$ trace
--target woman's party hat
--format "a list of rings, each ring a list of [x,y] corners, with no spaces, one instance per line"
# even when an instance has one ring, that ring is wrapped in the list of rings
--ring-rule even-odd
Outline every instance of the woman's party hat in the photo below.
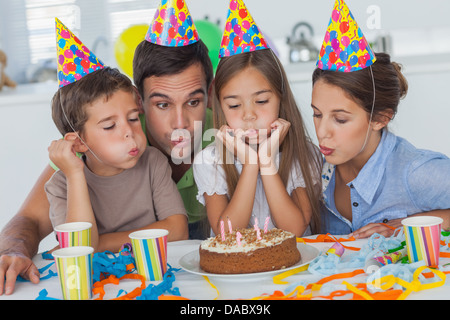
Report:
[[[363,34],[361,30],[358,26],[350,10],[343,0],[336,0],[322,46],[319,55],[317,62],[318,69],[326,70],[348,72],[360,70],[370,66],[376,61],[375,55]]]
[[[169,47],[174,47],[185,46],[196,42],[199,40],[199,36],[187,6],[184,0],[161,0],[160,4],[156,12],[152,23],[151,23],[145,38],[148,42]]]
[[[263,36],[242,0],[230,0],[229,8],[220,50],[219,57],[221,58],[238,54],[248,52],[269,48]]]
[[[80,79],[86,75],[104,67],[104,64],[66,27],[60,20],[56,18],[56,32],[57,54],[58,65],[57,70],[57,74],[59,87],[63,87]]]

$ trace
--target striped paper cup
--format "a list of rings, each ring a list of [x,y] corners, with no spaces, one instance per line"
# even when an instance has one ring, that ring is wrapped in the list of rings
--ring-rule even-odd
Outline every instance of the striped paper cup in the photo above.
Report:
[[[139,274],[145,277],[147,281],[156,281],[163,280],[164,275],[167,270],[167,240],[168,230],[160,229],[148,229],[134,232],[129,235],[131,242],[137,270]]]
[[[70,222],[72,223],[67,223],[56,226],[54,230],[55,230],[56,234],[60,247],[60,248],[64,248],[76,246],[91,246],[91,232],[92,224],[88,222]]]
[[[92,258],[94,249],[92,247],[82,246],[71,247],[55,250],[52,254],[54,258],[64,300],[88,300],[92,298],[93,278]]]
[[[439,265],[440,243],[441,227],[443,219],[433,216],[417,216],[408,218],[402,220],[406,241],[408,255],[410,264],[411,263],[424,260],[428,266],[432,266],[436,267]]]

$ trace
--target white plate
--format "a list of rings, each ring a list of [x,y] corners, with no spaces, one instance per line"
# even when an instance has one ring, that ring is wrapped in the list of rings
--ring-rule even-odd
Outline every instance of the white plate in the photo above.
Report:
[[[312,246],[301,243],[297,243],[297,247],[300,252],[301,256],[301,260],[294,265],[287,268],[272,271],[260,272],[256,273],[234,274],[220,274],[210,273],[205,271],[200,268],[199,263],[200,258],[198,249],[190,252],[186,254],[179,259],[179,264],[182,268],[188,272],[199,275],[218,278],[235,279],[239,279],[246,278],[246,279],[258,277],[271,275],[284,272],[289,270],[303,266],[309,263],[314,259],[320,254],[319,249]]]

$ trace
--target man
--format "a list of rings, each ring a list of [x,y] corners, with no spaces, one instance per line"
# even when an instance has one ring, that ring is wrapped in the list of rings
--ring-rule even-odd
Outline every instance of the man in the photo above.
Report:
[[[142,99],[145,119],[142,123],[150,144],[166,154],[172,169],[172,176],[183,199],[189,219],[189,239],[204,239],[207,235],[209,228],[207,221],[205,208],[196,200],[197,192],[191,165],[195,154],[211,142],[204,132],[212,127],[212,111],[208,107],[208,98],[213,78],[212,64],[208,54],[208,50],[201,40],[187,46],[177,47],[167,47],[156,45],[144,40],[138,46],[135,53],[133,65],[133,78]]]
[[[209,91],[213,77],[212,67],[207,48],[201,40],[186,46],[176,47],[167,47],[156,45],[144,40],[136,50],[133,68],[133,78],[142,98],[145,120],[143,126],[149,143],[166,154],[173,171],[172,176],[182,196],[189,218],[190,238],[205,238],[206,210],[196,199],[197,189],[194,182],[191,165],[195,149],[194,129],[195,123],[202,125],[205,132],[212,124],[211,110],[207,108]],[[13,292],[16,279],[18,274],[34,283],[39,283],[39,272],[31,260],[37,252],[40,241],[54,230],[49,218],[49,204],[43,187],[55,171],[49,164],[44,170],[16,215],[9,221],[0,234],[0,294]],[[186,238],[182,231],[186,221],[173,220],[167,221],[173,240],[179,240]],[[202,147],[211,141],[203,141]]]

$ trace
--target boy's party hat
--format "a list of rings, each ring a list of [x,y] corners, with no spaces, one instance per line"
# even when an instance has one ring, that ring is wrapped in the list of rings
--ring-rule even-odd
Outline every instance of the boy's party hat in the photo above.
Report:
[[[330,20],[320,52],[317,62],[317,67],[323,70],[339,71],[344,72],[350,72],[360,70],[370,66],[377,60],[371,48],[354,18],[348,7],[343,0],[336,0],[334,6]]]
[[[80,79],[86,75],[104,67],[104,65],[69,29],[57,18],[55,18],[56,26],[57,60],[58,60],[57,75],[59,87],[63,87]]]
[[[219,57],[221,58],[247,52],[263,49],[268,49],[269,47],[242,0],[230,0],[229,8],[220,50]]]
[[[199,40],[199,36],[188,8],[184,0],[161,0],[160,4],[157,10],[156,10],[154,18],[146,34],[145,38],[148,42],[169,47],[174,47],[185,46],[196,42]]]

